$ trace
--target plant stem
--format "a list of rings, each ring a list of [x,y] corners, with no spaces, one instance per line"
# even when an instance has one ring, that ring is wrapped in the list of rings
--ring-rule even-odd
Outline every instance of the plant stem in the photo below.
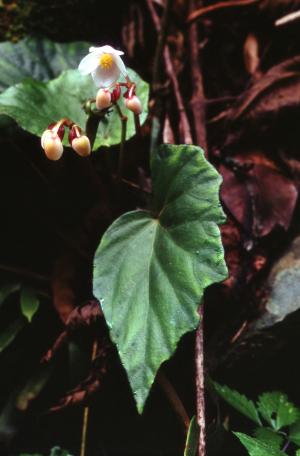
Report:
[[[122,128],[121,133],[121,138],[119,156],[118,163],[117,176],[117,180],[120,182],[122,178],[124,161],[124,151],[126,138],[127,124],[127,120],[128,120],[127,116],[123,115],[122,111],[117,103],[113,103],[121,120],[121,124]]]
[[[191,12],[188,17],[187,21],[192,22],[203,16],[211,12],[226,8],[232,7],[243,6],[251,5],[252,4],[257,3],[261,0],[228,0],[210,5],[209,6],[201,7],[195,11]]]
[[[174,410],[179,418],[182,425],[186,434],[189,428],[190,421],[188,415],[182,402],[175,389],[169,380],[162,371],[161,368],[157,375],[157,381],[165,393]]]
[[[205,123],[205,100],[202,75],[199,62],[199,38],[198,36],[197,23],[192,23],[189,28],[189,44],[190,54],[191,74],[193,93],[192,91],[191,106],[193,115],[195,136],[196,138],[196,143],[203,148],[207,158],[207,143]],[[189,11],[192,13],[194,9],[194,0],[190,0],[189,5]]]
[[[163,49],[163,55],[167,74],[171,81],[173,88],[179,116],[180,122],[179,128],[180,132],[180,139],[186,144],[193,144],[191,130],[188,118],[186,113],[184,104],[182,96],[179,88],[179,84],[174,68],[169,47],[167,44]],[[147,4],[152,18],[153,23],[157,32],[159,33],[161,29],[161,25],[160,21],[153,4],[152,0],[147,0]],[[157,75],[154,74],[153,81],[156,82]],[[157,54],[160,47],[160,43],[158,43]],[[160,36],[164,37],[164,33]]]
[[[158,29],[158,34],[157,45],[154,58],[153,69],[153,87],[154,91],[157,90],[157,86],[159,86],[161,82],[161,75],[162,67],[161,62],[168,30],[169,18],[170,12],[171,10],[172,0],[166,0],[162,17],[161,21],[156,21],[155,24],[157,31]],[[155,14],[153,3],[151,1],[147,3],[150,3],[149,8],[153,9]]]
[[[139,114],[134,114],[134,118],[135,128],[137,136],[141,136],[141,131],[140,118]]]
[[[197,420],[200,430],[199,437],[198,452],[198,456],[206,456],[206,444],[205,409],[205,394],[204,371],[204,348],[203,325],[203,303],[200,309],[200,315],[201,319],[198,327],[196,331],[195,357],[196,377],[196,387],[197,409]]]
[[[85,408],[84,406],[82,428],[81,441],[80,456],[87,456],[86,448],[87,446],[87,436],[89,417],[89,408],[87,405]],[[92,363],[95,360],[97,353],[98,346],[97,339],[95,339],[93,345],[91,359]]]
[[[95,140],[99,124],[101,120],[101,117],[91,112],[88,116],[86,123],[86,133],[90,141],[91,147],[92,150]]]

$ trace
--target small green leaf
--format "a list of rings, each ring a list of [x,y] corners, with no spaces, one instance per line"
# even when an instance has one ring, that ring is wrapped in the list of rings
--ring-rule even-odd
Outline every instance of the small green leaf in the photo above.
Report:
[[[298,420],[298,421],[291,425],[289,429],[289,440],[290,440],[297,445],[300,446],[300,420]]]
[[[34,315],[35,315],[39,308],[40,303],[38,298],[34,290],[31,289],[26,287],[23,287],[21,291],[20,303],[21,307],[22,314],[26,317],[29,322],[31,322]]]
[[[26,384],[17,395],[15,403],[17,408],[22,411],[26,410],[33,399],[34,399],[38,396],[44,387],[48,380],[52,371],[49,365],[47,365],[39,368],[37,372],[30,378]]]
[[[21,456],[43,456],[43,455],[39,453],[40,454],[35,453],[35,454],[22,453],[18,455]]]
[[[5,328],[1,334],[0,332],[0,353],[7,347],[10,345],[21,330],[25,325],[25,321],[23,317],[16,320]]]
[[[255,422],[256,424],[261,425],[261,423],[258,412],[253,401],[248,399],[247,397],[241,394],[237,391],[232,389],[225,385],[223,386],[215,382],[213,382],[216,392],[227,402],[234,408],[241,413]]]
[[[46,39],[27,37],[17,43],[7,42],[0,43],[0,92],[11,86],[19,83],[24,79],[29,77],[41,81],[47,81],[56,77],[64,70],[77,68],[81,59],[87,54],[90,44],[85,42],[57,43]]]
[[[219,187],[221,179],[216,170],[206,161],[202,150],[194,146],[177,146],[163,145],[153,154],[152,165],[153,197],[152,212],[139,210],[125,214],[113,223],[104,235],[95,255],[94,268],[94,293],[101,302],[105,317],[111,331],[111,337],[116,344],[122,361],[126,369],[139,411],[141,412],[159,366],[173,354],[181,335],[198,327],[199,317],[197,310],[205,288],[210,284],[224,280],[227,273],[218,225],[224,221],[224,216],[219,200]]]
[[[7,298],[7,297],[16,292],[19,291],[21,284],[16,282],[12,282],[14,283],[10,283],[3,285],[0,289],[0,306],[4,303]]]
[[[198,425],[196,417],[195,416],[190,420],[190,425],[188,431],[185,447],[184,454],[184,456],[196,456],[197,454],[198,445],[199,437],[199,425]]]
[[[296,456],[300,456],[300,450],[299,448],[296,452]]]
[[[68,450],[64,450],[59,447],[53,447],[51,450],[50,455],[48,456],[72,456],[69,452]]]
[[[250,456],[286,456],[286,454],[279,450],[269,445],[264,442],[257,439],[249,436],[245,434],[237,432],[234,432],[234,435],[237,437],[247,450]]]
[[[276,430],[278,430],[285,426],[291,425],[297,421],[300,417],[300,411],[295,405],[290,402],[285,394],[278,392],[268,392],[263,394],[259,397],[258,404],[258,409],[261,414],[266,421]]]
[[[65,117],[70,118],[84,129],[87,117],[81,106],[86,99],[95,97],[97,89],[90,76],[82,76],[77,69],[63,72],[57,79],[46,82],[40,82],[29,78],[0,94],[0,114],[4,114],[14,119],[24,129],[40,137],[49,124]],[[100,124],[94,148],[101,146],[111,146],[120,142],[121,134],[121,121],[115,109],[113,109]],[[137,94],[141,100],[143,107],[143,111],[140,117],[141,124],[146,120],[149,89],[148,84],[144,81],[132,70],[128,69],[128,74],[131,80],[137,84]],[[123,97],[121,97],[119,104],[124,113],[128,114],[127,131],[126,139],[131,138],[135,133],[134,117],[125,107]],[[65,137],[65,144],[69,143]]]
[[[280,449],[280,448],[283,443],[284,439],[282,435],[277,433],[272,429],[264,427],[260,427],[255,430],[254,435],[257,439],[271,446],[276,449]]]

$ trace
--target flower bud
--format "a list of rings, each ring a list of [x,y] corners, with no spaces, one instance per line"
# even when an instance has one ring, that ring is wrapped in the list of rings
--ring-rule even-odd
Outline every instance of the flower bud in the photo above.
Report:
[[[74,138],[71,143],[72,147],[78,155],[82,156],[83,157],[88,156],[91,152],[91,146],[90,141],[88,137],[84,135],[82,135],[82,136]]]
[[[96,108],[100,110],[108,108],[111,104],[111,94],[108,90],[104,89],[99,89],[96,96]]]
[[[142,105],[140,99],[135,95],[134,95],[130,98],[126,98],[125,100],[125,104],[128,109],[132,111],[135,115],[141,114],[142,110]]]
[[[41,144],[43,148],[48,159],[55,161],[59,159],[62,155],[63,151],[63,146],[60,138],[57,133],[53,132],[54,131],[47,129],[43,134],[41,140]]]

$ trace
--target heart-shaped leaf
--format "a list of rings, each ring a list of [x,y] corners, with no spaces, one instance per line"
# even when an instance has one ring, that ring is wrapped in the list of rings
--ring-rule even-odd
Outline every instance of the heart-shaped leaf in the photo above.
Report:
[[[29,77],[41,81],[47,81],[56,77],[63,71],[77,68],[80,61],[87,53],[90,44],[85,42],[57,43],[46,39],[27,37],[17,43],[7,42],[0,43],[0,92],[8,88],[8,87],[16,84]]]
[[[117,345],[121,359],[126,369],[139,411],[143,409],[144,404],[159,366],[174,353],[177,343],[183,334],[196,328],[199,321],[198,308],[205,288],[212,283],[222,281],[227,273],[218,225],[225,220],[219,201],[219,187],[221,179],[216,170],[205,160],[203,152],[200,148],[192,146],[176,146],[164,145],[159,148],[152,159],[153,203],[151,212],[140,210],[123,215],[111,225],[103,237],[95,257],[94,280],[94,293],[101,302],[106,319],[111,331],[111,336]]]
[[[69,70],[64,72],[57,78],[48,82],[40,82],[32,79],[28,79],[8,89],[0,95],[0,114],[4,114],[14,119],[24,129],[40,137],[49,124],[65,117],[70,118],[84,129],[87,117],[83,110],[82,105],[86,99],[95,97],[97,90],[90,76],[83,76],[76,70]],[[116,110],[112,109],[104,121],[100,123],[94,147],[115,145],[119,143],[121,138],[121,122]],[[137,94],[141,100],[144,111],[140,116],[141,124],[146,120],[149,88],[148,84],[144,81],[132,70],[128,69],[129,78],[137,84]],[[126,109],[122,98],[119,104],[124,113],[128,114],[127,131],[127,140],[135,134],[135,127],[133,114]]]

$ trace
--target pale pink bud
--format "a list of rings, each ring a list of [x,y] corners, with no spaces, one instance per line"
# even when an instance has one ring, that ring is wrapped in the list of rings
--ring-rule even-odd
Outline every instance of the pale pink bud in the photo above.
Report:
[[[58,135],[58,134],[54,132],[51,130],[46,130],[43,134],[41,140],[41,144],[43,148],[48,159],[55,161],[59,159],[62,155],[63,151],[63,146],[61,140]]]
[[[100,110],[108,108],[111,104],[112,102],[111,98],[111,94],[108,90],[104,89],[99,89],[96,96],[96,108]]]
[[[83,157],[88,156],[91,152],[91,146],[90,141],[88,137],[84,135],[82,135],[82,136],[74,138],[72,141],[72,147],[76,152],[79,155]]]
[[[142,110],[142,105],[140,99],[135,95],[134,95],[130,98],[125,99],[125,103],[126,107],[130,110],[135,114],[141,114]]]

